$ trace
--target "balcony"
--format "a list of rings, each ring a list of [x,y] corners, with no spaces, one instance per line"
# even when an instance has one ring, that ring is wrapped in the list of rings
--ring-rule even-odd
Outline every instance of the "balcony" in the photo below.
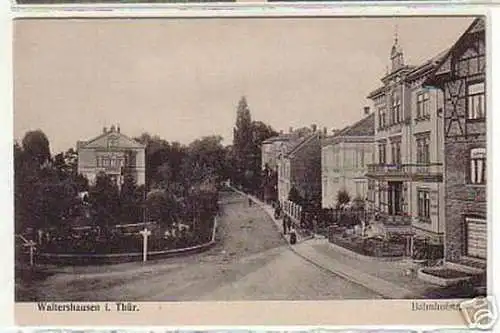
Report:
[[[369,164],[366,176],[370,178],[394,180],[401,180],[426,181],[441,182],[443,178],[443,165],[440,163],[430,163],[428,164]]]
[[[98,172],[103,172],[110,175],[120,175],[122,170],[123,169],[119,166],[100,166],[102,167],[97,167],[96,170]]]

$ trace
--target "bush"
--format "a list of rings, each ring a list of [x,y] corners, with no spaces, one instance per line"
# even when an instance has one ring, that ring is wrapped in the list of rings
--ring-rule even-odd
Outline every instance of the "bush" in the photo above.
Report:
[[[384,240],[372,238],[370,239],[363,239],[357,236],[351,236],[343,237],[335,234],[331,228],[329,235],[329,240],[330,242],[357,253],[365,256],[382,257],[397,257],[404,256],[405,252],[405,244],[392,242]]]
[[[424,240],[420,240],[416,239],[413,246],[413,260],[435,260],[442,259],[444,255],[444,245],[440,244],[430,244]]]
[[[110,236],[98,238],[91,235],[78,238],[69,235],[65,236],[60,236],[48,243],[42,244],[39,248],[40,252],[60,254],[102,254],[133,253],[139,253],[143,251],[143,239],[140,234],[124,235],[111,234]],[[181,232],[178,237],[166,239],[162,234],[152,234],[148,240],[148,251],[161,251],[184,248],[204,244],[211,240],[214,224],[213,220],[206,223],[207,227],[201,228],[194,234],[190,232]]]

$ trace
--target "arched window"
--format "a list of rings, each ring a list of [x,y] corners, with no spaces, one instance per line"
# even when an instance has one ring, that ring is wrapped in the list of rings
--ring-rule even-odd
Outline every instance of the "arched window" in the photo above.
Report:
[[[486,184],[486,148],[474,148],[470,150],[470,165],[469,182],[472,184]]]

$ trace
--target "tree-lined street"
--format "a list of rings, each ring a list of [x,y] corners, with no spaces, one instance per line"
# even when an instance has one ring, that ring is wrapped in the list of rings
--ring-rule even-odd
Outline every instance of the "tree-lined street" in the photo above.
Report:
[[[222,211],[219,222],[216,246],[207,252],[192,256],[180,257],[142,263],[130,263],[108,266],[65,267],[38,284],[31,294],[35,300],[114,300],[158,301],[219,300],[321,300],[351,298],[379,298],[379,296],[365,288],[347,281],[308,262],[291,251],[269,216],[256,205],[249,206],[246,198],[233,192],[222,192],[220,198]]]

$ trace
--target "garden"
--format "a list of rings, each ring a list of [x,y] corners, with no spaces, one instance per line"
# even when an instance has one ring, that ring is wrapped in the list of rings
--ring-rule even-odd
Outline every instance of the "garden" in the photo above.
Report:
[[[219,137],[206,137],[196,140],[187,146],[167,142],[158,137],[145,134],[135,140],[145,143],[147,170],[145,184],[138,184],[135,176],[124,167],[119,182],[104,172],[97,173],[95,181],[91,183],[77,171],[78,154],[72,149],[51,157],[48,139],[41,130],[27,132],[21,144],[14,144],[15,182],[15,221],[17,241],[21,245],[16,251],[16,258],[25,263],[30,262],[30,252],[34,250],[35,257],[61,256],[59,257],[118,255],[128,253],[142,254],[144,239],[140,232],[146,226],[151,233],[147,240],[147,249],[152,252],[182,249],[205,244],[212,240],[218,207],[219,184],[225,177],[224,157],[226,153]],[[33,249],[28,246],[31,240],[37,244]]]

